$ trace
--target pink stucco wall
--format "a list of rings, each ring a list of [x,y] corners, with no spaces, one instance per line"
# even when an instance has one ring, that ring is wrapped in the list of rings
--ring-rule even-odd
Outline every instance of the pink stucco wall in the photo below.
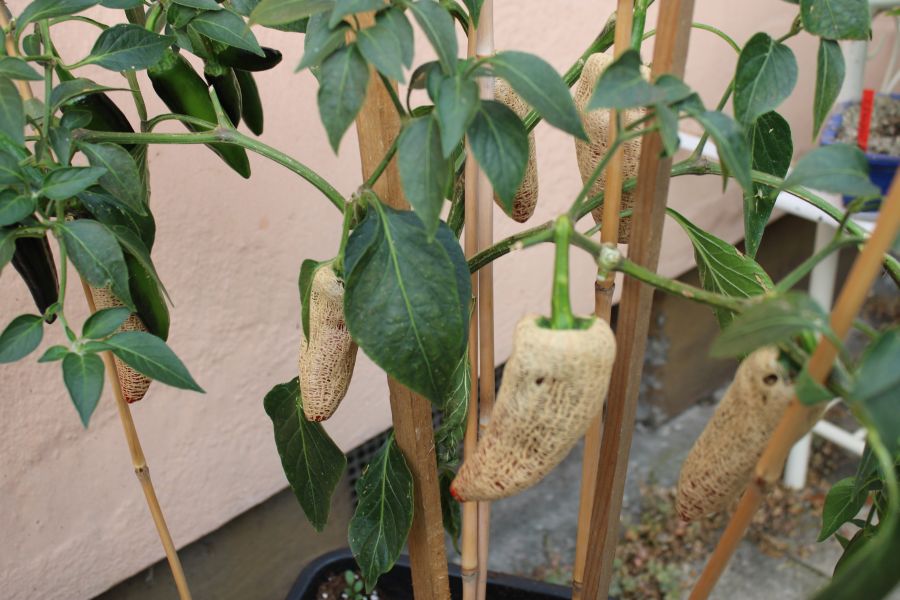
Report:
[[[164,510],[178,546],[190,543],[285,487],[261,398],[272,385],[294,377],[300,331],[296,277],[303,258],[328,258],[337,250],[340,216],[306,183],[276,165],[252,156],[253,179],[243,181],[203,147],[172,146],[151,148],[153,207],[159,225],[154,259],[175,303],[170,343],[208,393],[200,395],[155,385],[133,412]],[[65,393],[57,365],[36,365],[37,353],[21,363],[0,366],[0,532],[0,595],[10,600],[89,598],[163,557],[132,469],[111,397],[106,393],[87,431],[82,429]],[[316,85],[309,73],[291,74],[302,50],[302,37],[261,29],[256,32],[263,43],[283,49],[286,59],[277,69],[258,75],[268,122],[262,140],[315,167],[341,191],[348,194],[360,183],[355,135],[347,134],[338,158],[331,153],[316,110]],[[561,71],[581,52],[614,8],[613,0],[496,0],[497,47],[521,49],[545,56]],[[551,251],[543,247],[502,258],[496,266],[497,360],[505,360],[514,323],[527,311],[547,312]],[[348,399],[326,427],[346,450],[390,424],[384,375],[361,355]],[[671,203],[699,224],[732,241],[741,237],[740,199],[733,189],[723,196],[718,179],[673,181]],[[542,197],[533,222],[542,222],[563,209],[580,187],[571,140],[544,125],[537,132]],[[752,2],[698,0],[697,19],[719,26],[743,43],[757,29],[782,34],[797,8],[779,0]],[[686,80],[713,106],[733,70],[735,54],[707,32],[694,31]],[[799,150],[811,146],[810,113],[816,46],[808,35],[790,41],[803,70],[796,90],[785,106]],[[20,313],[33,310],[26,288],[9,268],[0,281],[0,327]],[[678,274],[693,264],[689,244],[680,231],[666,227],[662,271]],[[581,254],[575,258],[575,306],[582,313],[591,309],[594,268]],[[57,33],[57,43],[69,61],[87,53],[93,33],[80,24]],[[72,283],[68,289],[70,318],[78,323],[86,316],[79,286]],[[501,238],[520,227],[497,213],[495,234]],[[63,340],[57,326],[47,334],[43,347]],[[106,71],[91,75],[110,84],[122,81]],[[99,8],[90,15],[108,22],[117,16]],[[151,112],[162,112],[162,105],[149,93]],[[26,0],[11,1],[12,13],[20,13]]]

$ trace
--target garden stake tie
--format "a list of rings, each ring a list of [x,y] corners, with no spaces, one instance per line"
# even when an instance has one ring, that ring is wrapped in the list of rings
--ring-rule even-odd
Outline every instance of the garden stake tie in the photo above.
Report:
[[[821,405],[805,406],[795,396],[776,429],[756,466],[754,476],[741,499],[722,536],[690,596],[690,600],[701,600],[707,598],[724,570],[760,504],[764,493],[779,478],[788,453],[795,442],[808,432],[821,413]],[[883,204],[874,232],[856,259],[831,313],[830,324],[837,338],[842,339],[846,336],[881,268],[883,255],[890,249],[900,230],[900,178],[895,178],[887,198]],[[838,352],[833,343],[823,335],[808,363],[807,369],[812,379],[820,384],[825,383]]]
[[[183,569],[157,497],[129,407],[125,400],[111,352],[102,352],[109,381],[115,397],[118,411],[128,446],[135,473],[140,483],[173,576],[181,600],[191,600],[191,595]],[[5,30],[10,31],[11,15],[4,1],[0,0],[0,26]],[[16,81],[16,85],[23,100],[34,98],[28,81]],[[5,36],[5,46],[7,54],[14,57],[19,54],[10,33]],[[91,313],[95,312],[92,294],[86,282],[82,281],[84,294]]]
[[[596,480],[600,457],[600,448],[602,432],[602,412],[592,422],[585,436],[583,455],[575,560],[573,571],[572,600],[580,600],[582,596],[586,553],[591,521],[591,514]],[[619,218],[622,190],[624,148],[619,148],[614,154],[607,167],[601,236],[601,242],[615,244],[618,240]],[[631,35],[633,10],[633,0],[619,0],[616,15],[614,54],[616,58],[629,48]],[[610,323],[615,277],[611,276],[595,283],[595,316]],[[609,110],[609,143],[617,136],[616,119],[616,110]]]
[[[622,500],[649,323],[653,289],[632,278],[625,278],[620,304],[616,340],[618,349],[607,401],[604,433],[602,437],[585,568],[583,598],[607,598],[612,573]],[[658,263],[672,159],[661,157],[663,147],[659,133],[650,133],[643,140],[628,256],[630,260],[655,272]],[[660,4],[652,74],[654,79],[663,73],[670,73],[679,77],[683,76],[694,5],[693,0],[669,0]]]
[[[414,514],[408,540],[414,594],[417,600],[450,600],[442,515],[433,430],[431,407],[430,402],[388,377],[395,439],[406,461],[414,480]],[[365,101],[356,121],[363,178],[367,180],[388,151],[400,130],[400,119],[389,93],[380,77],[374,75],[373,69]],[[396,209],[409,209],[402,190],[396,157],[375,184],[374,191],[384,203]],[[374,25],[374,13],[358,14],[361,28]]]

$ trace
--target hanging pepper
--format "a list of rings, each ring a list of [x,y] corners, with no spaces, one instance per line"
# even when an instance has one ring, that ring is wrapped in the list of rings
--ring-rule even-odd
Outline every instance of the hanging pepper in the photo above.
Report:
[[[23,237],[15,239],[15,249],[11,262],[26,284],[37,307],[42,315],[46,312],[48,308],[57,302],[59,297],[59,285],[56,267],[46,235],[39,237]],[[51,324],[57,317],[54,313],[45,319]]]
[[[61,108],[63,115],[75,111],[87,112],[90,116],[90,120],[83,128],[93,131],[101,131],[125,133],[134,133],[133,127],[123,112],[107,94],[101,92],[80,96],[64,104]],[[61,82],[75,79],[73,75],[61,67],[57,65],[56,72]],[[129,143],[121,146],[130,152],[135,147]]]
[[[247,71],[263,71],[271,69],[278,65],[282,59],[282,53],[274,48],[262,47],[265,56],[262,57],[243,49],[231,46],[216,45],[215,56],[219,63],[224,66]]]
[[[557,248],[551,319],[530,314],[516,326],[511,357],[507,363],[492,418],[473,455],[467,456],[451,486],[451,492],[458,501],[495,500],[513,495],[537,483],[562,461],[602,410],[615,357],[615,338],[606,321],[597,318],[579,319],[571,313],[568,289],[568,245],[572,224],[565,216],[557,220],[556,239]]]
[[[157,94],[174,113],[195,117],[212,123],[216,122],[215,110],[209,95],[207,85],[184,57],[169,49],[159,63],[146,71]],[[248,158],[244,149],[236,145],[220,143],[215,143],[207,145],[233,169],[247,179],[250,175],[250,167]],[[192,125],[187,125],[192,131],[203,131],[203,129]]]
[[[536,157],[535,135],[533,129],[528,135],[529,147],[529,156],[522,182],[513,199],[513,206],[510,216],[519,223],[523,223],[529,220],[535,211],[538,198],[538,177]],[[518,117],[523,120],[531,109],[504,79],[497,78],[495,82],[495,99],[514,111]],[[494,193],[494,202],[502,208],[503,204],[499,197]]]
[[[256,135],[262,135],[264,123],[263,109],[258,89],[253,76],[251,72],[238,69],[233,69],[238,83],[242,100],[242,108],[241,115],[248,128]]]
[[[215,90],[221,105],[232,124],[236,127],[240,122],[242,111],[242,93],[233,68],[224,66],[213,61],[206,61],[204,69],[204,76],[206,80]]]

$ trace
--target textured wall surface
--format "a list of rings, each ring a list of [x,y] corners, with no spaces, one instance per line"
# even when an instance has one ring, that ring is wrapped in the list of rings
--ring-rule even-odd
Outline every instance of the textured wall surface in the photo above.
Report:
[[[252,156],[253,179],[241,180],[204,147],[157,146],[151,149],[153,205],[158,227],[154,259],[175,303],[170,343],[206,391],[205,396],[155,385],[133,412],[163,508],[178,546],[199,538],[286,486],[261,400],[270,386],[294,377],[300,332],[297,274],[303,258],[327,259],[337,251],[340,217],[312,187],[275,164]],[[105,393],[88,430],[82,429],[65,393],[58,365],[36,365],[40,350],[22,363],[0,366],[0,532],[0,589],[5,599],[79,600],[91,597],[163,556],[132,470],[110,393]],[[330,151],[316,109],[316,85],[309,73],[291,74],[301,54],[302,36],[259,29],[261,42],[283,49],[286,59],[278,68],[258,76],[268,120],[263,140],[317,169],[347,195],[359,184],[358,152],[352,131],[346,136],[338,158]],[[584,49],[614,8],[614,1],[556,0],[496,0],[497,47],[520,49],[544,55],[561,72]],[[526,312],[548,312],[551,248],[540,248],[502,258],[496,265],[497,361],[505,360],[515,322]],[[327,427],[345,451],[390,424],[384,375],[361,355],[347,400]],[[544,125],[537,132],[541,198],[533,223],[541,223],[566,207],[580,187],[572,141]],[[672,182],[672,204],[697,223],[732,241],[741,236],[740,199],[732,188],[724,195],[718,179],[684,179]],[[787,30],[796,7],[777,0],[753,3],[699,0],[696,19],[721,27],[742,43],[758,28],[778,36]],[[735,56],[725,44],[705,31],[694,31],[686,80],[700,91],[707,104],[714,106],[733,70]],[[808,148],[816,45],[808,35],[790,41],[804,70],[794,94],[785,106],[798,148]],[[10,268],[0,278],[0,325],[33,308],[25,287]],[[662,270],[669,275],[684,271],[693,261],[688,240],[669,223],[665,234]],[[88,53],[94,33],[85,24],[58,30],[56,41],[69,63]],[[591,311],[594,269],[580,253],[574,260],[574,303],[579,312]],[[69,317],[78,324],[86,315],[79,284],[69,282]],[[497,212],[496,236],[505,236],[520,228]],[[95,71],[89,75],[115,86],[123,83],[115,74]],[[58,326],[50,329],[41,348],[63,341]],[[109,23],[118,16],[98,8],[89,14]],[[163,112],[163,106],[149,94],[151,113]],[[17,15],[27,2],[12,0],[11,9]]]

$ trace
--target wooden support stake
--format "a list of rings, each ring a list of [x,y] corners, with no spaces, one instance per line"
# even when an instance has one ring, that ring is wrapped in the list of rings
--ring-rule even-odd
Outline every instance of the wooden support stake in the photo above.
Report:
[[[414,593],[417,600],[450,600],[439,484],[434,440],[431,404],[424,398],[412,392],[389,377],[390,400],[396,441],[412,473],[414,482],[414,517],[408,541]],[[400,120],[388,91],[373,69],[365,102],[356,120],[361,159],[363,179],[367,179],[381,161],[400,132]],[[396,209],[410,208],[402,190],[396,159],[393,159],[373,188],[382,202]],[[374,16],[370,13],[358,15],[362,27],[374,25]]]
[[[653,289],[632,278],[625,278],[617,328],[617,356],[613,371],[606,409],[606,423],[602,439],[585,570],[584,598],[607,598],[613,568],[613,563],[619,528],[619,521],[650,317]],[[664,146],[658,133],[650,133],[643,140],[628,257],[638,264],[655,271],[658,264],[672,159],[660,157]],[[668,0],[660,5],[652,68],[653,78],[668,72],[681,78],[684,71],[694,4],[694,0]]]
[[[603,417],[602,413],[594,419],[586,433],[584,445],[575,559],[573,570],[572,599],[578,600],[582,599],[584,573],[597,473],[599,467]],[[618,148],[607,165],[605,194],[602,217],[601,242],[614,244],[618,243],[619,216],[624,176],[624,148]],[[614,56],[617,58],[630,47],[633,11],[633,0],[618,0],[614,47]],[[595,316],[610,322],[615,278],[611,276],[595,283]],[[610,144],[618,134],[616,110],[610,110],[608,136]]]
[[[821,406],[805,406],[795,396],[768,443],[755,469],[754,477],[741,499],[737,508],[690,596],[690,600],[701,600],[707,598],[724,570],[751,521],[765,493],[780,476],[788,453],[795,442],[809,431],[821,415]],[[839,339],[845,338],[862,306],[877,276],[881,272],[883,255],[890,250],[900,230],[900,178],[895,177],[890,193],[882,205],[875,230],[856,259],[831,313],[831,328]],[[828,338],[822,336],[807,366],[810,376],[820,384],[826,382],[838,350]]]

